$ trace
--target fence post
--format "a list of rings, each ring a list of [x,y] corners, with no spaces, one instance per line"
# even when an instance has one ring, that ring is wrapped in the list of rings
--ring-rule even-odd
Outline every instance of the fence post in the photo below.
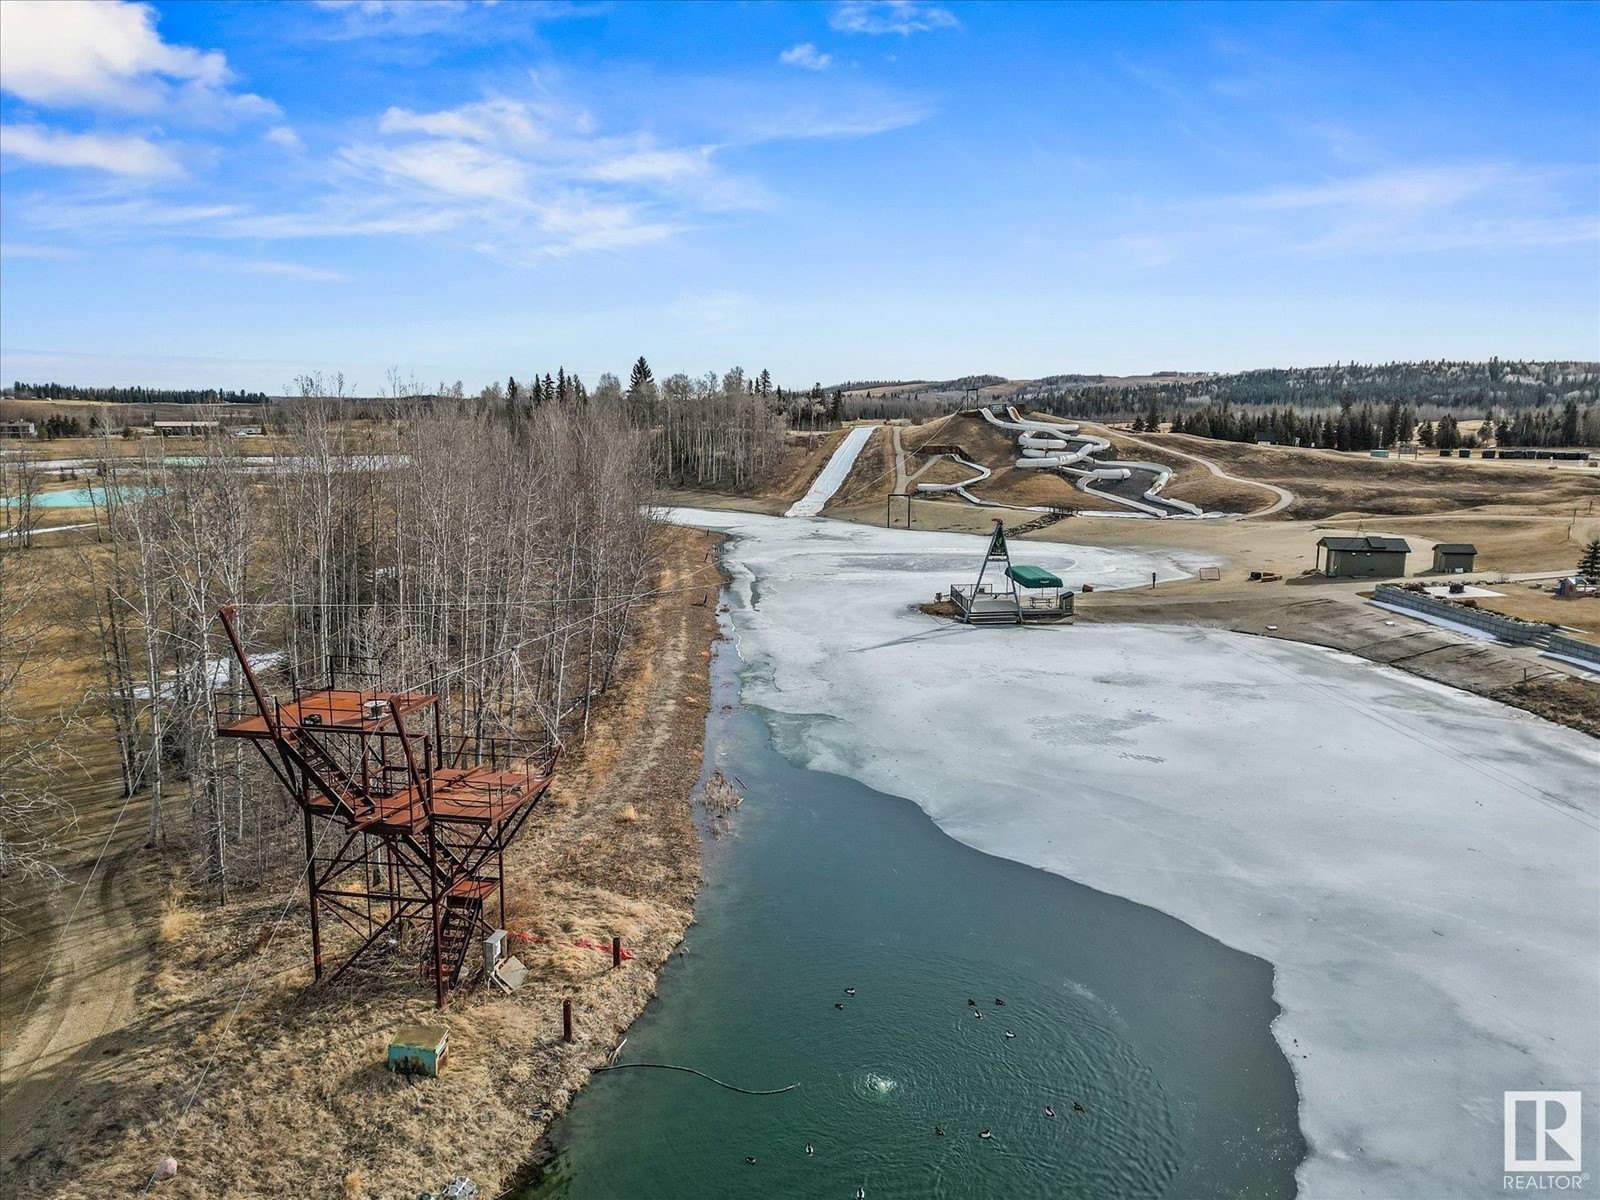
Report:
[[[573,1015],[572,1000],[568,998],[563,1000],[562,1010],[563,1024],[563,1042],[570,1044],[573,1040]]]

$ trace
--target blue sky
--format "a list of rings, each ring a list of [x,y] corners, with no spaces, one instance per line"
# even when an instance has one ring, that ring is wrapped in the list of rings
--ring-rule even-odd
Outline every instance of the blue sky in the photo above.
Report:
[[[0,8],[0,378],[278,389],[303,369],[343,370],[365,393],[379,390],[388,368],[469,385],[564,364],[590,380],[645,353],[660,372],[768,368],[782,381],[1200,369],[1429,358],[1600,358],[1600,5],[751,3],[722,5],[517,3],[87,4],[6,0]]]

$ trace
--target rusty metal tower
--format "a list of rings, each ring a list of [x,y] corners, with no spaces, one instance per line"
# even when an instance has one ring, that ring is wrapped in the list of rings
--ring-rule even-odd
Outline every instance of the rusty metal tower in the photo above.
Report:
[[[266,698],[244,651],[231,605],[219,614],[249,689],[255,713],[218,709],[218,736],[250,740],[303,812],[314,970],[318,981],[325,975],[323,918],[335,918],[357,937],[332,972],[330,982],[338,979],[374,947],[420,919],[431,931],[430,949],[420,966],[442,1009],[460,977],[474,937],[505,925],[504,853],[551,782],[556,752],[516,739],[449,735],[438,695],[423,692],[337,687],[330,661],[328,687],[281,701]],[[488,922],[483,910],[492,899],[497,923]],[[319,854],[324,840],[335,849]]]

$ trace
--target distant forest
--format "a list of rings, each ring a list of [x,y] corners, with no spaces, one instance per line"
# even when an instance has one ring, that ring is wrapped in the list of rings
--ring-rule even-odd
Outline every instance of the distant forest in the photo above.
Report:
[[[1350,404],[1411,404],[1416,410],[1433,409],[1474,416],[1494,408],[1502,411],[1556,406],[1571,398],[1581,405],[1594,402],[1600,383],[1600,364],[1577,362],[1528,363],[1494,360],[1478,363],[1444,361],[1374,365],[1347,364],[1310,368],[1266,369],[1194,379],[1127,386],[1085,386],[1039,389],[1032,401],[1042,407],[1054,402],[1075,404],[1084,415],[1108,415],[1119,410],[1125,417],[1146,410],[1152,401],[1169,410],[1213,405],[1337,408]]]
[[[1048,413],[1117,422],[1136,421],[1142,430],[1167,422],[1184,432],[1230,440],[1274,439],[1282,443],[1349,449],[1383,448],[1408,439],[1449,449],[1493,440],[1500,446],[1600,445],[1600,364],[1583,362],[1528,362],[1493,359],[1486,362],[1431,361],[1414,363],[1350,364],[1196,376],[1164,371],[1148,382],[1116,383],[1097,375],[1057,375],[1015,383],[984,375],[940,382],[847,385],[870,392],[847,397],[849,416],[926,420],[959,405],[967,388],[980,387],[983,401],[1023,403]],[[1460,422],[1484,420],[1484,428],[1470,435],[1459,431]]]
[[[1264,370],[1179,383],[1062,394],[1034,401],[1041,408],[1100,416],[1117,403],[1134,410],[1136,428],[1155,429],[1163,418],[1171,421],[1173,431],[1227,440],[1253,441],[1263,437],[1283,444],[1354,450],[1386,448],[1406,441],[1447,449],[1492,443],[1503,448],[1600,445],[1600,365],[1589,363],[1528,363],[1491,360],[1486,363],[1432,362],[1376,366],[1353,364],[1301,370]],[[1461,433],[1459,422],[1482,419],[1476,433]]]
[[[6,393],[8,398],[101,402],[127,404],[211,404],[228,403],[251,404],[265,403],[269,398],[265,393],[211,389],[173,389],[137,386],[129,387],[85,387],[52,383],[24,383],[17,380]]]

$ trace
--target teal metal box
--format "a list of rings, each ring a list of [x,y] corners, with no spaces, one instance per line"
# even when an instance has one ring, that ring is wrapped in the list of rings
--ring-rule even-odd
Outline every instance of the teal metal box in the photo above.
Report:
[[[440,1027],[412,1025],[399,1028],[389,1044],[386,1064],[389,1070],[406,1074],[424,1074],[435,1078],[445,1069],[448,1053],[448,1030]]]

